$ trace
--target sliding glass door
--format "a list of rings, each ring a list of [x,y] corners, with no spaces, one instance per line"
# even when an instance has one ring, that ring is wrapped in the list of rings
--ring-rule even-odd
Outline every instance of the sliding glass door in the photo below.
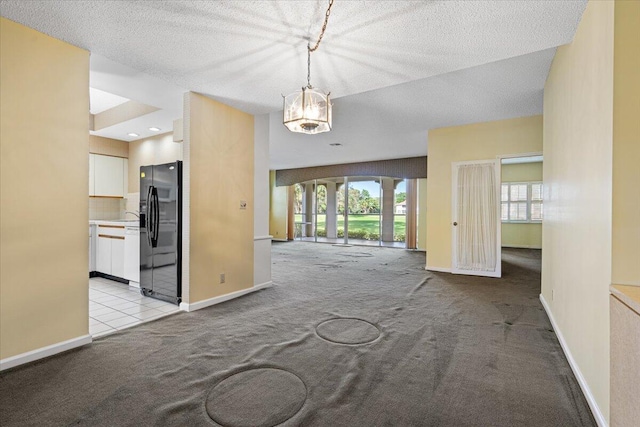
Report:
[[[380,206],[381,196],[381,191],[380,178],[362,177],[350,177],[348,181],[348,214],[347,218],[348,224],[348,241],[354,244],[380,245],[381,229],[381,210]]]
[[[345,243],[365,245],[404,247],[406,216],[406,190],[405,181],[397,178],[363,176],[365,177],[340,177],[319,179],[298,184],[294,187],[295,239],[310,241],[332,243]]]

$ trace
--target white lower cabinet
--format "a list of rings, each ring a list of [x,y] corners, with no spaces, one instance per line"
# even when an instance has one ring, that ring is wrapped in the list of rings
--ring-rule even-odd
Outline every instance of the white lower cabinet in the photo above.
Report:
[[[125,232],[124,255],[124,278],[133,282],[139,283],[140,279],[140,242],[139,229],[127,227]]]
[[[111,275],[118,277],[124,278],[124,238],[112,238],[111,245]]]
[[[96,271],[96,236],[95,232],[96,226],[91,224],[89,227],[89,272],[93,272]]]
[[[106,274],[111,274],[111,262],[112,258],[111,253],[111,244],[112,240],[110,237],[106,237],[99,234],[98,239],[96,251],[96,271]]]
[[[124,227],[120,226],[112,226],[98,225],[96,252],[96,271],[104,274],[108,274],[114,276],[124,278]]]

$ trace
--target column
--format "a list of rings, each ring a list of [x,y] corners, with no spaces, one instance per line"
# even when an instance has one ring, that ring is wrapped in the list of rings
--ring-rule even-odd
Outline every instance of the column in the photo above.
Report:
[[[394,230],[394,223],[395,187],[393,178],[382,178],[382,242],[393,242]]]
[[[304,206],[304,210],[303,221],[307,224],[302,228],[304,229],[303,236],[308,237],[314,235],[313,215],[314,197],[314,183],[305,183],[304,186],[304,201],[303,199]]]
[[[417,186],[416,179],[406,179],[406,207],[407,211],[406,216],[406,223],[405,240],[407,249],[416,249],[416,231],[417,217],[416,219],[417,211]]]
[[[327,238],[332,239],[337,238],[337,218],[336,213],[337,209],[336,186],[336,182],[326,182],[326,190],[327,197],[326,204],[326,230]]]

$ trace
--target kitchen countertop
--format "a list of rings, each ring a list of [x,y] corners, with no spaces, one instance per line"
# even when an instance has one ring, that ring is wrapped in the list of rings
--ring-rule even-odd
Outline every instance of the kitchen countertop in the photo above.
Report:
[[[128,220],[89,220],[89,225],[106,225],[119,226],[134,227],[139,228],[139,220],[137,219],[132,220],[126,219]]]
[[[621,301],[635,312],[640,315],[640,286],[624,285],[618,285],[614,284],[610,286],[610,290],[611,294]]]

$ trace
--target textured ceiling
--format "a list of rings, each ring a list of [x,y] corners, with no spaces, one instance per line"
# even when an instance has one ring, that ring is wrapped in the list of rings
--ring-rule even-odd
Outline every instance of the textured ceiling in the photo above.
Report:
[[[281,122],[282,95],[306,85],[306,43],[319,33],[328,0],[300,1],[0,1],[1,15],[91,51],[91,87],[160,108],[157,112],[101,130],[100,135],[129,141],[129,131],[148,137],[150,125],[170,131],[171,121],[182,116],[182,93],[192,90],[253,114],[269,114],[270,168],[279,169],[427,155],[427,130],[431,128],[541,114],[544,83],[557,46],[571,41],[587,1],[506,1],[335,1],[328,28],[319,50],[312,55],[312,85],[331,92],[334,103],[334,131],[312,136],[288,133]]]
[[[555,48],[534,53],[364,93],[341,98],[334,101],[334,124],[332,132],[315,135],[293,134],[282,125],[281,111],[270,113],[270,147],[271,169],[278,169],[428,155],[427,130],[435,128],[542,114],[543,88],[555,52]],[[330,146],[336,142],[341,146]]]
[[[255,115],[281,109],[281,94],[300,88],[306,81],[306,44],[308,38],[316,39],[328,1],[43,1],[4,1],[0,4],[3,16],[188,90],[203,93]],[[312,55],[312,84],[332,92],[334,99],[455,71],[554,47],[571,41],[586,1],[348,1],[336,0],[325,37],[319,51]]]

